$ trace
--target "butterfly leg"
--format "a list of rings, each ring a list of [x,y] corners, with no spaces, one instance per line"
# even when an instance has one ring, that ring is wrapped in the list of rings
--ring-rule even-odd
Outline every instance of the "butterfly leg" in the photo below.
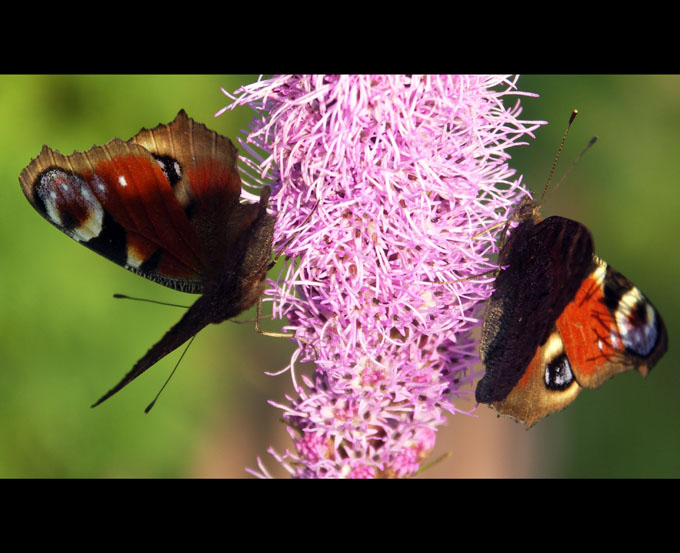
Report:
[[[260,325],[260,320],[262,317],[261,311],[262,307],[262,301],[260,297],[256,305],[255,331],[260,334],[267,336],[279,338],[291,338],[295,337],[295,334],[285,333],[277,333],[265,331],[261,330]]]

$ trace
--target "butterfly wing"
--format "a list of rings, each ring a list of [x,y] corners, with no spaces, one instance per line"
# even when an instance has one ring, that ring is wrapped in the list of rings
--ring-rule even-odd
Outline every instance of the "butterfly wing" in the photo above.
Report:
[[[481,403],[502,401],[522,378],[540,346],[546,342],[558,317],[575,295],[581,282],[593,268],[593,241],[589,232],[582,224],[560,217],[551,217],[536,224],[533,219],[525,220],[515,229],[499,255],[499,265],[508,267],[499,273],[494,284],[495,290],[489,301],[484,321],[480,352],[487,371],[476,387],[476,400]]]
[[[499,413],[510,416],[530,426],[548,414],[562,409],[572,402],[584,387],[597,388],[606,380],[618,373],[635,369],[645,377],[667,350],[667,333],[662,318],[654,307],[633,284],[598,258],[594,256],[593,269],[582,281],[572,300],[568,303],[551,328],[546,341],[539,345],[518,382],[506,396],[491,404]]]
[[[530,426],[550,413],[564,408],[576,398],[582,388],[574,377],[572,366],[565,352],[565,346],[559,333],[554,325],[552,331],[545,342],[536,349],[535,353],[518,382],[502,400],[491,402],[492,407],[501,414],[512,417]]]
[[[255,204],[258,208],[258,215],[250,227],[240,235],[229,258],[225,260],[223,270],[219,276],[209,282],[204,294],[189,308],[185,314],[134,366],[119,383],[97,401],[92,407],[95,407],[119,391],[166,355],[173,351],[195,335],[209,323],[217,323],[237,315],[257,302],[263,292],[266,275],[271,259],[274,218],[266,213],[270,190],[267,186],[262,191],[259,204]]]
[[[257,203],[243,204],[239,202],[241,191],[241,180],[236,166],[238,151],[230,140],[188,117],[182,109],[173,122],[167,125],[159,125],[152,130],[143,129],[129,141],[150,151],[170,180],[175,195],[202,249],[201,254],[207,280],[212,282],[223,267],[223,260],[228,257],[240,236],[249,229],[260,213],[260,207]]]
[[[167,286],[187,292],[201,293],[217,270],[216,250],[222,255],[257,215],[257,206],[241,205],[239,201],[241,186],[236,166],[237,152],[230,140],[196,123],[181,110],[174,121],[151,130],[143,129],[127,142],[115,139],[103,146],[65,156],[47,147],[22,172],[19,179],[23,191],[36,210],[51,223],[77,241],[129,270]]]
[[[596,268],[583,283],[572,302],[565,308],[556,325],[574,370],[576,380],[583,387],[595,388],[615,374],[635,369],[645,377],[667,350],[667,332],[661,316],[648,299],[629,280],[596,257]]]

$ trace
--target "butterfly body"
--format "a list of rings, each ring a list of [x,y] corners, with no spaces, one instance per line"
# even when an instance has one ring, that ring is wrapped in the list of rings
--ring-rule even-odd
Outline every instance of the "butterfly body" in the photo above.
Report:
[[[525,199],[517,210],[519,223],[499,253],[499,266],[508,266],[499,272],[486,310],[479,352],[487,371],[476,387],[476,401],[489,404],[501,414],[508,415],[530,426],[549,413],[562,409],[574,400],[583,387],[596,388],[616,373],[634,369],[645,376],[667,350],[667,333],[659,313],[633,284],[594,255],[593,239],[587,228],[578,222],[560,217],[551,217],[541,220],[535,203]]]
[[[263,188],[259,204],[240,204],[241,184],[236,166],[237,151],[230,140],[194,121],[182,110],[170,124],[142,130],[128,141],[115,139],[103,146],[65,156],[45,146],[39,155],[22,172],[19,179],[24,194],[42,216],[73,239],[131,271],[173,289],[202,295],[185,314],[112,390],[98,401],[97,405],[121,389],[160,359],[181,345],[210,323],[218,323],[237,315],[257,302],[263,292],[266,274],[271,261],[274,218],[266,213],[270,190]]]

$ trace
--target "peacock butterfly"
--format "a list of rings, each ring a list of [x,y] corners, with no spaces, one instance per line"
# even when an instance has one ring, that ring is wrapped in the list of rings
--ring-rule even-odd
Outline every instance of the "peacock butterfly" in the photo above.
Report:
[[[592,236],[585,226],[573,220],[555,216],[541,220],[537,203],[524,198],[513,216],[519,223],[500,250],[499,267],[507,267],[497,274],[492,295],[486,308],[480,346],[480,356],[485,365],[485,376],[478,382],[475,393],[477,402],[489,404],[501,414],[510,416],[529,426],[551,413],[562,409],[574,400],[583,387],[596,388],[615,374],[636,368],[644,378],[666,352],[668,339],[663,321],[657,310],[633,284],[595,255]]]
[[[76,241],[131,271],[173,289],[201,295],[178,322],[140,359],[121,381],[95,403],[93,407],[103,402],[211,323],[218,323],[235,316],[258,302],[265,287],[265,278],[271,262],[274,218],[266,213],[270,189],[262,188],[259,204],[240,204],[241,183],[237,167],[237,150],[231,141],[190,118],[182,109],[171,123],[140,131],[128,141],[114,139],[105,145],[66,156],[44,145],[41,152],[21,173],[19,179],[23,192],[36,210],[47,220]]]

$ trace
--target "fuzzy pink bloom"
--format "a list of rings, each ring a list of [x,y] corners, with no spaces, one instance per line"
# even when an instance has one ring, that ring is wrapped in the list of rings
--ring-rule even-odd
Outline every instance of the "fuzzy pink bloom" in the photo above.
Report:
[[[247,85],[234,93],[232,106],[249,105],[257,112],[244,145],[251,157],[242,158],[251,172],[243,180],[255,186],[269,184],[273,191],[270,205],[276,217],[275,252],[283,246],[290,262],[265,296],[272,300],[274,317],[288,319],[287,331],[295,334],[299,346],[290,365],[298,358],[315,362],[315,374],[299,383],[291,369],[297,395],[279,404],[293,440],[295,450],[272,454],[294,477],[404,477],[413,475],[434,447],[437,427],[445,422],[445,412],[457,413],[453,398],[471,394],[478,352],[470,331],[480,323],[479,304],[491,295],[493,277],[459,280],[496,269],[490,254],[497,252],[497,233],[482,231],[508,218],[522,195],[528,194],[508,164],[508,148],[521,144],[541,123],[518,120],[520,109],[516,78],[473,76],[320,76],[281,76]],[[260,476],[269,475],[260,461]],[[502,103],[508,98],[515,101],[510,108]]]

